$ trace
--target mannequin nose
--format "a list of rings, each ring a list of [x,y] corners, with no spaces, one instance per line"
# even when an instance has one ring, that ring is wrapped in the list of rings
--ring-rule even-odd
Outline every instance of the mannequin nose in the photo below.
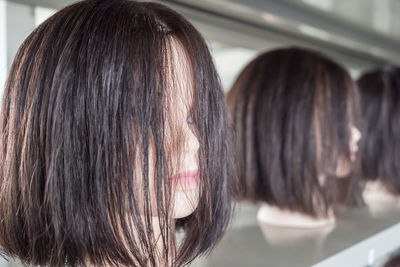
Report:
[[[362,136],[362,135],[358,128],[354,126],[353,125],[351,130],[353,138],[355,144],[357,144],[360,140]]]
[[[192,130],[188,127],[187,126],[186,133],[186,151],[195,152],[197,152],[199,149],[200,145],[198,139]]]

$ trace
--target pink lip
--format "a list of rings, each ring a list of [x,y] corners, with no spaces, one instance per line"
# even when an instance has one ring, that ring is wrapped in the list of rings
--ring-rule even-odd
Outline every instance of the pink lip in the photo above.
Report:
[[[200,172],[197,168],[197,170],[189,171],[180,173],[176,175],[172,176],[168,178],[168,182],[175,185],[180,185],[180,186],[185,188],[194,187],[198,185],[200,178]]]
[[[351,151],[350,156],[350,160],[354,162],[357,158],[357,151]]]

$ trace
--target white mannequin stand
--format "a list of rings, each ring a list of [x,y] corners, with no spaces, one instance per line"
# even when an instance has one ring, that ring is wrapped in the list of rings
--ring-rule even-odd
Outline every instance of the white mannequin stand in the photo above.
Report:
[[[329,228],[335,225],[335,218],[332,213],[326,218],[315,218],[298,212],[294,212],[280,209],[274,206],[268,205],[267,203],[263,203],[258,211],[257,216],[258,221],[272,226],[281,227],[291,228],[306,229]]]
[[[363,197],[367,204],[371,202],[400,202],[400,198],[392,194],[388,191],[387,190],[378,179],[377,181],[368,181],[366,185],[363,192]]]
[[[372,215],[378,217],[386,212],[387,209],[390,209],[390,207],[400,205],[400,197],[394,195],[389,192],[382,184],[379,180],[367,182],[363,192],[363,197],[366,204],[371,214]]]
[[[279,209],[264,203],[258,211],[257,215],[258,223],[266,241],[270,244],[276,246],[289,246],[302,244],[305,243],[321,244],[334,228],[335,224],[335,219],[333,215],[328,218],[314,218],[300,213]]]

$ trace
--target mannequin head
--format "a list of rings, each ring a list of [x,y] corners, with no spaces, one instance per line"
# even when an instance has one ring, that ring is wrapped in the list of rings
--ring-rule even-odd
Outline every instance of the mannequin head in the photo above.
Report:
[[[264,53],[256,58],[242,71],[228,95],[228,101],[236,136],[237,160],[239,164],[240,196],[253,201],[262,201],[280,208],[317,217],[327,216],[332,206],[338,199],[338,178],[349,177],[351,170],[351,154],[356,155],[359,133],[354,127],[354,118],[356,113],[354,102],[356,97],[354,83],[345,69],[325,56],[301,48],[287,48]],[[352,181],[345,189],[347,195],[352,196],[357,184]]]
[[[361,99],[362,114],[361,121],[361,128],[364,136],[360,145],[361,177],[367,181],[379,180],[387,191],[393,194],[400,196],[400,163],[399,159],[400,151],[400,143],[398,139],[400,128],[399,118],[400,116],[400,108],[398,102],[400,99],[400,69],[393,67],[386,67],[366,73],[359,78],[358,83]]]
[[[183,265],[212,247],[221,236],[227,224],[230,211],[227,181],[229,168],[227,158],[228,143],[224,99],[208,48],[198,31],[183,17],[163,5],[122,0],[88,0],[64,8],[39,26],[22,44],[13,62],[4,92],[0,117],[1,133],[0,140],[0,245],[6,255],[19,258],[24,264],[58,266],[104,265],[111,266],[126,266]],[[178,247],[175,243],[175,225],[185,230],[185,237]]]

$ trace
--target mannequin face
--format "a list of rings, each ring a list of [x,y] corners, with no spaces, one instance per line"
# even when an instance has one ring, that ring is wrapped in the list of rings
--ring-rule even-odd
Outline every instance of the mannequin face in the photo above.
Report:
[[[351,138],[350,143],[351,161],[353,161],[354,162],[357,158],[357,153],[359,149],[358,144],[362,136],[361,133],[357,127],[353,126],[351,126]]]
[[[358,149],[358,144],[361,138],[361,133],[358,129],[358,128],[353,125],[351,127],[351,133],[349,146],[350,148],[350,158],[351,162],[354,162],[357,158]],[[338,168],[337,166],[336,175],[338,177],[347,177],[351,172],[351,163],[346,160],[342,158],[343,159],[339,159]]]
[[[196,209],[199,199],[199,187],[200,175],[198,161],[199,142],[194,133],[194,123],[190,113],[193,100],[193,90],[191,73],[189,64],[186,60],[185,52],[178,42],[172,40],[172,53],[173,81],[171,87],[165,90],[165,97],[169,107],[167,110],[165,135],[164,139],[166,146],[167,159],[172,165],[171,176],[165,178],[167,185],[171,187],[171,193],[172,217],[176,219],[185,217],[189,215]],[[150,191],[151,197],[152,213],[157,214],[156,208],[157,206],[156,188],[155,181],[156,177],[155,172],[156,167],[155,156],[155,145],[153,141],[149,153],[149,184],[153,191]],[[180,149],[173,149],[178,147]]]
[[[193,100],[193,85],[192,68],[187,59],[184,49],[179,42],[173,39],[172,42],[172,54],[173,58],[172,65],[173,72],[172,76],[174,81],[171,88],[170,111],[170,117],[178,132],[182,147],[179,152],[175,152],[172,159],[176,168],[172,175],[166,179],[168,183],[172,188],[173,218],[182,218],[188,216],[196,209],[199,199],[199,183],[200,175],[198,161],[199,142],[194,133],[194,122],[190,112]],[[171,136],[172,141],[176,140],[177,136]]]
[[[176,97],[177,103],[175,112],[176,112],[175,116],[177,124],[181,126],[181,130],[183,142],[184,145],[180,155],[176,155],[175,160],[177,168],[173,175],[169,177],[167,181],[172,188],[173,204],[174,205],[173,212],[174,218],[180,218],[188,216],[194,211],[197,206],[199,198],[199,182],[200,176],[198,162],[198,158],[199,142],[193,131],[193,119],[191,118],[190,111],[186,103],[189,98]]]

